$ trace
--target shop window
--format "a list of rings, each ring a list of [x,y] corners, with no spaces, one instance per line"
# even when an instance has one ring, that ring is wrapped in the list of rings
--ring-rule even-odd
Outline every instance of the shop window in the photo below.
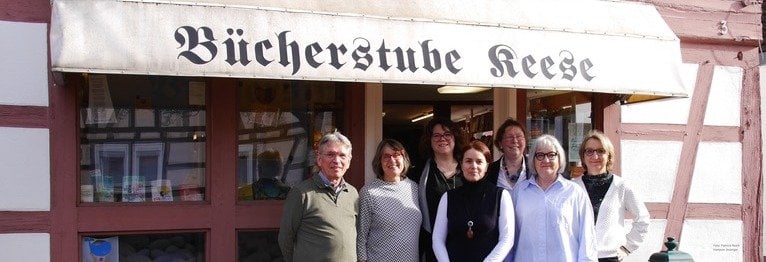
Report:
[[[309,177],[314,171],[316,144],[323,134],[337,129],[341,124],[343,114],[342,110],[343,92],[332,82],[287,81],[273,80],[239,80],[238,85],[238,142],[237,181],[239,200],[275,200],[284,199],[291,186]]]
[[[467,141],[480,140],[491,148],[493,144],[493,107],[491,104],[487,105],[474,104],[476,105],[453,105],[451,108],[451,118],[462,130],[466,137]]]
[[[592,128],[591,94],[563,91],[532,91],[528,93],[528,106],[527,127],[530,141],[526,144],[531,145],[531,140],[543,134],[553,135],[558,139],[565,151],[569,164],[567,168],[566,176],[574,177],[582,175],[584,171],[581,164],[579,156],[579,148],[582,143],[582,139]]]
[[[278,231],[274,230],[275,231],[246,231],[238,232],[237,236],[238,244],[238,261],[244,262],[255,261],[283,261],[282,255],[278,244],[277,237]]]
[[[205,233],[180,233],[178,234],[152,234],[130,235],[94,236],[84,236],[81,240],[81,251],[82,262],[120,261],[205,261]]]
[[[83,84],[79,91],[80,165],[81,202],[149,202],[172,201],[204,201],[205,186],[206,108],[206,83],[185,78],[172,77],[116,75],[83,75]]]

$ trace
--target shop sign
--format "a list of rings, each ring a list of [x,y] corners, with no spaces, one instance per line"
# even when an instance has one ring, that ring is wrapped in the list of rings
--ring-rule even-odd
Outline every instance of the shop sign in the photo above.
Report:
[[[453,21],[436,21],[239,6],[196,5],[156,2],[54,0],[51,34],[52,67],[58,71],[140,74],[371,82],[575,90],[594,92],[683,96],[687,95],[679,79],[680,51],[678,38],[657,38],[596,34],[548,28],[527,28],[520,26],[472,24]]]

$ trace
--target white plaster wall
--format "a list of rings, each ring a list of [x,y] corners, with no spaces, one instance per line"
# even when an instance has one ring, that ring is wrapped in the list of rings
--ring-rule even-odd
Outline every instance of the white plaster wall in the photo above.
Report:
[[[711,88],[705,113],[704,125],[725,126],[739,126],[740,122],[740,107],[743,73],[743,69],[739,67],[735,67],[715,66]]]
[[[682,142],[678,141],[651,141],[621,140],[621,167],[622,177],[631,183],[638,196],[646,202],[654,202],[669,203],[672,195],[682,146]]]
[[[625,105],[621,106],[621,111],[622,123],[648,123],[671,124],[686,124],[688,117],[691,100],[691,97],[694,91],[699,64],[683,64],[680,71],[682,80],[689,96],[688,98],[666,98],[657,100]]]
[[[743,261],[743,252],[742,233],[743,223],[739,220],[693,220],[687,219],[684,223],[678,250],[688,253],[697,261]]]
[[[665,240],[664,232],[668,221],[664,219],[651,219],[648,232],[644,241],[637,250],[633,251],[624,261],[629,262],[646,262],[651,255],[652,254],[661,251]],[[632,229],[632,219],[626,219],[625,224],[626,234]]]
[[[0,182],[0,211],[50,211],[50,171],[49,130],[37,128],[16,128],[0,127]]]
[[[50,261],[50,235],[47,233],[15,233],[13,234],[0,234],[0,256],[2,261],[14,261],[37,262]]]
[[[701,142],[698,146],[698,151],[696,157],[688,203],[720,203],[741,204],[742,200],[742,145],[738,142]]]
[[[0,62],[0,80],[0,104],[11,105],[48,106],[48,92],[47,25],[43,23],[29,23],[0,21],[0,36],[4,36],[0,44]]]

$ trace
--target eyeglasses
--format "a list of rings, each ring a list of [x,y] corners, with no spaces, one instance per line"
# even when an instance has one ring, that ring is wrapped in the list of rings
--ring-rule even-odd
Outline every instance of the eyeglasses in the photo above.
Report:
[[[506,140],[514,140],[521,141],[525,140],[525,139],[524,135],[510,135],[508,136],[504,136],[503,139]]]
[[[551,161],[556,159],[558,155],[558,153],[554,152],[550,152],[546,153],[536,153],[534,154],[534,158],[539,161],[543,161],[546,158]]]
[[[328,153],[322,153],[321,155],[327,159],[329,160],[333,160],[337,158],[341,158],[340,159],[345,161],[346,160],[350,157],[344,153],[330,152],[326,152]]]
[[[433,133],[431,137],[433,139],[431,140],[438,141],[443,139],[448,140],[454,139],[453,138],[453,134],[449,132],[444,132],[446,133]]]
[[[592,157],[597,155],[603,155],[607,153],[605,149],[601,148],[597,149],[587,148],[584,151],[584,155]]]
[[[399,158],[403,156],[404,155],[400,152],[396,152],[392,154],[382,154],[381,158],[384,159]]]

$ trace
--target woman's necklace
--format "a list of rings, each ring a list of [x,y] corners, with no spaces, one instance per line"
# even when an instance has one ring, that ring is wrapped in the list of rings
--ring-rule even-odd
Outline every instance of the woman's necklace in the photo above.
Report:
[[[434,163],[436,167],[436,170],[438,170],[438,177],[442,177],[441,178],[445,184],[448,190],[456,188],[456,168],[451,170],[451,172],[452,176],[448,178],[446,173],[440,168],[438,164],[434,159]],[[451,184],[450,182],[451,179]]]
[[[444,183],[448,190],[456,188],[456,178],[454,175],[450,178],[447,178],[441,170],[439,170],[440,175],[439,176],[444,182]],[[451,184],[450,182],[451,180]]]
[[[465,205],[465,209],[466,215],[468,219],[467,224],[468,228],[466,232],[466,236],[469,240],[474,238],[475,234],[472,228],[474,225],[473,219],[477,214],[476,215],[476,210],[470,207],[474,207],[478,206],[477,210],[478,208],[480,211],[480,208],[483,203],[485,198],[486,192],[482,192],[482,196],[479,202],[477,203],[471,203],[470,199],[464,199],[466,200]]]
[[[512,185],[516,183],[518,180],[519,176],[518,174],[514,172],[513,174],[509,172],[507,165],[503,164],[503,166],[505,173],[506,180]]]

